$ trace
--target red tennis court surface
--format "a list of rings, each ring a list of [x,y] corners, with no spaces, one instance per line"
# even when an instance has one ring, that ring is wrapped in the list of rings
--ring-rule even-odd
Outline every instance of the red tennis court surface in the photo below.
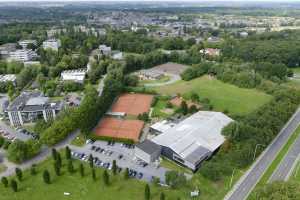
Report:
[[[129,94],[128,93],[120,95],[118,99],[114,104],[111,111],[114,112],[125,112],[126,114],[133,115],[137,116],[138,115],[149,111],[153,97],[152,95],[140,94]]]
[[[137,142],[139,139],[139,137],[144,125],[144,122],[139,120],[126,120],[109,117],[104,117],[95,129],[95,134],[98,136],[104,136],[116,138],[131,139]]]

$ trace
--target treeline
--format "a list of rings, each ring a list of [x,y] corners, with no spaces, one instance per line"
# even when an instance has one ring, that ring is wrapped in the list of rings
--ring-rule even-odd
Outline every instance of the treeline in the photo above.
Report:
[[[300,66],[300,40],[299,31],[283,31],[279,32],[274,32],[266,33],[258,35],[254,35],[246,39],[240,40],[228,40],[224,45],[222,49],[222,55],[224,60],[230,60],[234,58],[238,58],[244,61],[249,62],[268,62],[274,64],[280,63],[284,64],[289,67],[295,67]]]
[[[234,168],[243,169],[252,163],[254,158],[258,156],[269,144],[292,115],[298,107],[300,100],[300,93],[292,89],[288,89],[284,88],[273,90],[273,100],[256,111],[244,117],[240,117],[223,129],[223,134],[226,138],[226,142],[221,148],[217,155],[214,156],[209,162],[205,162],[199,172],[204,176],[215,181],[222,179],[223,176],[229,176]],[[257,152],[253,151],[257,148]],[[261,146],[257,147],[258,143]]]
[[[63,113],[55,120],[51,126],[41,133],[41,138],[42,142],[50,146],[55,144],[67,137],[71,133],[78,129],[80,129],[82,133],[88,134],[93,127],[97,124],[99,119],[104,115],[107,109],[122,89],[123,71],[122,66],[118,64],[111,64],[108,68],[108,72],[107,76],[105,80],[105,85],[101,96],[99,98],[97,90],[89,84],[85,90],[85,96],[81,104],[78,108],[68,109]]]
[[[292,72],[283,64],[279,63],[272,64],[267,62],[255,63],[240,63],[226,62],[220,63],[206,62],[202,62],[202,63],[194,65],[185,70],[181,75],[182,79],[188,81],[197,77],[201,76],[205,74],[210,74],[214,76],[218,79],[224,82],[236,85],[239,87],[248,88],[252,88],[259,87],[265,80],[269,80],[274,82],[279,83],[285,82],[287,77],[291,75]]]
[[[193,54],[192,52],[180,53],[179,53],[175,51],[170,54],[166,54],[158,50],[159,51],[154,51],[146,54],[140,55],[129,55],[125,57],[126,68],[126,72],[131,72],[142,69],[150,68],[155,66],[161,64],[168,62],[174,62],[184,64],[188,64],[188,65],[200,62],[202,58],[201,58],[200,54]]]

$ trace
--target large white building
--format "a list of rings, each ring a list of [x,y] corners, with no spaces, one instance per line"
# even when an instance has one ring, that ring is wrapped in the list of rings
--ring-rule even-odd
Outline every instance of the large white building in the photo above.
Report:
[[[224,114],[220,112],[200,111],[167,129],[162,129],[162,133],[155,137],[150,140],[154,143],[160,145],[161,149],[161,155],[169,159],[174,161],[180,165],[185,166],[195,171],[199,168],[201,162],[207,159],[222,145],[225,140],[224,136],[221,133],[223,128],[231,122],[234,121]],[[153,144],[151,148],[156,148]],[[140,150],[146,153],[143,149]],[[142,156],[137,155],[138,158]]]
[[[61,77],[63,81],[72,81],[76,82],[83,83],[83,82],[85,78],[85,74],[86,76],[87,70],[85,69],[77,69],[73,70],[66,70],[61,73]]]
[[[26,49],[29,43],[30,44],[34,44],[36,46],[37,45],[37,41],[35,40],[22,40],[17,43],[21,46],[22,46],[23,49]]]
[[[61,45],[61,41],[58,39],[59,40],[54,39],[50,39],[43,42],[43,48],[46,49],[51,49],[57,51],[58,51],[58,50]]]
[[[3,74],[5,75],[0,75],[0,84],[2,82],[6,83],[7,82],[13,82],[13,84],[16,80],[16,75],[14,74]]]
[[[9,120],[12,126],[21,126],[26,123],[30,123],[42,118],[46,121],[54,119],[59,111],[63,108],[63,101],[57,102],[51,102],[49,98],[44,96],[38,91],[30,92],[32,91],[23,91],[21,95],[14,99],[14,101],[9,104],[4,110],[5,117]]]
[[[22,49],[21,50],[17,50],[12,52],[10,52],[9,56],[9,60],[13,60],[25,62],[28,61],[30,61],[37,57],[37,56],[36,52],[32,51],[33,50]]]

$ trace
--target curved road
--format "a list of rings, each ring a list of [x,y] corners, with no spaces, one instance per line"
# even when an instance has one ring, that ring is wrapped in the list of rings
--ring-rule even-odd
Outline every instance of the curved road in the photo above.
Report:
[[[170,80],[166,81],[167,82],[156,83],[152,83],[144,84],[144,87],[155,87],[162,86],[174,83],[182,79],[181,78],[179,75],[171,74],[167,74],[165,75],[170,76]]]
[[[256,161],[246,173],[234,186],[232,190],[225,196],[224,200],[245,200],[248,196],[269,166],[276,157],[281,148],[285,145],[289,138],[299,125],[300,121],[300,112],[299,108],[296,112],[287,123],[273,141],[265,150],[259,157]]]

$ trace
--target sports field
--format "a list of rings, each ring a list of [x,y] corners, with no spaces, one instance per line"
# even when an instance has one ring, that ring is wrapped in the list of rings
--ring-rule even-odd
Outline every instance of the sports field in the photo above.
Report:
[[[149,111],[153,97],[152,95],[140,94],[132,94],[126,93],[121,95],[120,95],[118,99],[114,104],[112,107],[111,111],[114,112],[123,112],[129,115],[133,115],[137,116],[138,115]]]
[[[139,139],[139,137],[144,125],[144,122],[139,120],[129,120],[119,119],[110,117],[106,117],[101,120],[99,124],[95,129],[95,135],[99,136],[103,136],[115,138],[129,139],[133,140],[137,142]]]
[[[264,104],[271,100],[271,96],[264,93],[255,89],[248,89],[240,88],[236,86],[229,84],[223,82],[215,79],[210,78],[207,76],[202,76],[204,77],[197,78],[190,81],[180,81],[173,84],[159,87],[153,89],[162,94],[174,95],[179,93],[187,97],[191,92],[197,93],[201,99],[208,98],[213,106],[214,110],[221,111],[228,110],[232,114],[237,114],[241,115],[249,113],[257,109]]]

